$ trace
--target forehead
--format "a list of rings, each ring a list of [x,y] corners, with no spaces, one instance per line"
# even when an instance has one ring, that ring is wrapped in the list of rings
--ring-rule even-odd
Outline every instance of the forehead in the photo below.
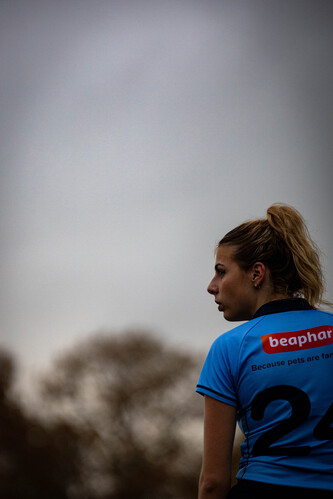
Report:
[[[216,264],[220,263],[224,265],[229,264],[233,262],[235,262],[233,255],[233,247],[229,245],[224,244],[224,245],[219,246],[216,251]]]

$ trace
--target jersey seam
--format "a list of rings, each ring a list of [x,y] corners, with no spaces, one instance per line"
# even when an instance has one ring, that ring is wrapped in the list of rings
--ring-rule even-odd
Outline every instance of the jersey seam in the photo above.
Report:
[[[237,362],[237,381],[234,387],[235,394],[236,393],[237,393],[236,385],[237,387],[239,382],[240,364],[241,351],[242,349],[243,343],[245,340],[248,334],[260,323],[264,320],[265,316],[260,316],[262,317],[259,317],[255,324],[252,325],[245,333],[239,345],[238,357]]]
[[[248,467],[250,456],[249,444],[248,437],[246,437],[246,441],[247,455],[245,464],[243,472],[240,478],[241,479],[243,479]],[[246,432],[248,435],[249,431],[247,417],[246,413],[245,412],[244,417],[246,429]]]

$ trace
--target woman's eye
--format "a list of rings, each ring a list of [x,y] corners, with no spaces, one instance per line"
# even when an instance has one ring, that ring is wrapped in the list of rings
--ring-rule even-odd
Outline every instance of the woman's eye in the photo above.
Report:
[[[220,276],[224,275],[225,273],[225,271],[223,270],[217,270],[217,274]]]

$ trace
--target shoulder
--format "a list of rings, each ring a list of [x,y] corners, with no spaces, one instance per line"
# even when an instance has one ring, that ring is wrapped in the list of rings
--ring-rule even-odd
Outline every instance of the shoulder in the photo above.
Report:
[[[229,343],[234,345],[235,344],[240,344],[247,335],[250,332],[261,322],[263,321],[264,317],[258,317],[260,318],[253,319],[245,323],[239,325],[233,328],[217,337],[213,344],[219,347],[228,345]]]
[[[319,314],[324,317],[326,317],[332,320],[333,318],[333,313],[328,311],[318,310],[319,309],[314,309],[313,312],[319,315]]]

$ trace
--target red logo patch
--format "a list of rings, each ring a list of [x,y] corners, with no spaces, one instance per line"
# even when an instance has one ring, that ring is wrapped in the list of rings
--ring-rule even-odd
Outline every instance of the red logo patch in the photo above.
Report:
[[[270,334],[261,336],[264,351],[269,354],[301,350],[318,347],[330,344],[333,344],[333,330],[332,326],[322,326],[304,330],[291,332]]]

